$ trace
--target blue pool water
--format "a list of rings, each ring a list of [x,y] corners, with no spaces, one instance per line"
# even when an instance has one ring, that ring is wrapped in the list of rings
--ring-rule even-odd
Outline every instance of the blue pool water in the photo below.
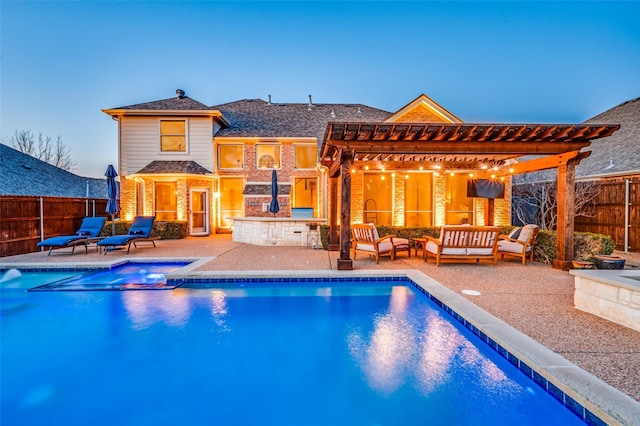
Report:
[[[172,291],[80,292],[28,292],[24,308],[2,312],[0,354],[2,358],[1,403],[2,425],[82,424],[101,425],[536,425],[567,425],[583,423],[508,362],[414,288],[399,282],[381,283],[323,283],[250,285],[179,289]]]
[[[157,289],[174,289],[179,283],[172,284],[167,282],[167,274],[189,264],[191,262],[154,262],[150,263],[136,262],[127,262],[112,268],[83,272],[61,280],[52,280],[42,285],[32,287],[29,291],[48,291],[61,290],[65,291],[78,290],[133,290],[142,289],[146,290]],[[30,278],[26,278],[27,283]]]

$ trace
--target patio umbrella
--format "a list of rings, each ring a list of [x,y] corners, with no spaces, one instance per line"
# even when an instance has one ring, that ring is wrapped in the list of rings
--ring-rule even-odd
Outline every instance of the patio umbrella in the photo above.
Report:
[[[112,165],[109,165],[105,174],[107,183],[108,199],[106,208],[106,212],[111,216],[112,224],[112,235],[115,235],[115,231],[114,218],[115,214],[119,211],[119,207],[117,199],[117,188],[115,178],[117,175],[117,173]]]
[[[272,187],[271,194],[272,198],[269,207],[269,212],[273,213],[274,217],[279,210],[279,206],[277,198],[278,197],[277,176],[276,170],[272,170]]]

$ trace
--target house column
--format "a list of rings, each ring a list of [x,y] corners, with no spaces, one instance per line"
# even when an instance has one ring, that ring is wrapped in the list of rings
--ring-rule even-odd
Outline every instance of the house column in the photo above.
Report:
[[[329,202],[330,206],[329,219],[329,251],[339,251],[340,248],[337,216],[338,218],[338,176],[329,177],[329,196],[330,200]]]
[[[353,262],[350,256],[350,232],[351,210],[350,196],[351,192],[351,175],[350,170],[353,164],[354,153],[351,151],[342,150],[340,154],[341,197],[340,243],[340,255],[337,261],[337,266],[338,270],[353,270]]]
[[[574,251],[574,227],[575,205],[575,160],[570,160],[558,166],[557,213],[557,228],[556,257],[553,263],[554,269],[569,270],[572,266]]]

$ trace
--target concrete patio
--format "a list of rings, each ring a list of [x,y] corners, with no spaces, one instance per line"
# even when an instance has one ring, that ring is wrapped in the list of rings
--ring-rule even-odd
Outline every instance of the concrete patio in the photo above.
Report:
[[[414,257],[409,258],[404,253],[393,262],[387,257],[383,257],[378,265],[371,258],[359,256],[354,262],[354,275],[361,271],[417,270],[424,273],[558,354],[640,402],[640,333],[575,309],[573,304],[574,276],[536,262],[522,266],[518,260],[498,262],[496,267],[486,263],[476,264],[451,263],[436,267],[434,263],[425,263],[421,257]],[[98,262],[108,262],[123,258],[135,259],[146,258],[204,258],[195,271],[218,271],[226,273],[256,271],[312,271],[321,274],[334,274],[338,253],[304,247],[265,247],[233,242],[230,234],[205,237],[158,241],[156,249],[148,245],[132,248],[128,256],[125,251],[114,251],[104,255],[91,246],[87,255],[81,248],[73,255],[66,249],[54,251],[50,257],[44,252],[9,257],[0,259],[0,268],[18,267],[29,264],[79,265]],[[640,268],[640,253],[615,253],[627,259],[627,268]],[[473,290],[480,292],[479,296],[464,295],[461,290]]]

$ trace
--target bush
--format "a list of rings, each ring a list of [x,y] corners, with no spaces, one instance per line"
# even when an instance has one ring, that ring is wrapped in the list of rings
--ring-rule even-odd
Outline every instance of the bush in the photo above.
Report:
[[[588,261],[593,263],[596,255],[609,255],[614,251],[615,245],[613,241],[610,237],[600,234],[577,232],[574,235],[574,259]],[[534,253],[534,259],[540,262],[548,264],[552,263],[556,255],[556,231],[540,231]]]
[[[578,260],[584,260],[594,262],[595,255],[609,255],[614,251],[615,245],[612,239],[606,235],[577,232],[574,235],[574,258]],[[393,234],[400,238],[405,238],[409,239],[411,247],[414,247],[413,239],[425,236],[438,237],[440,233],[440,227],[397,227],[380,225],[376,226],[381,237]],[[537,241],[534,251],[534,260],[547,264],[551,264],[556,256],[556,232],[541,230],[538,235]],[[329,241],[329,225],[321,225],[320,230],[322,246],[325,250],[328,249]],[[500,229],[500,235],[507,235],[515,226],[505,226]]]
[[[151,236],[159,236],[163,239],[180,239],[186,237],[187,233],[187,222],[155,221],[153,227]],[[119,221],[115,221],[115,235],[125,235],[129,232],[132,222]],[[100,235],[102,237],[112,236],[112,222],[108,221],[107,222]]]

